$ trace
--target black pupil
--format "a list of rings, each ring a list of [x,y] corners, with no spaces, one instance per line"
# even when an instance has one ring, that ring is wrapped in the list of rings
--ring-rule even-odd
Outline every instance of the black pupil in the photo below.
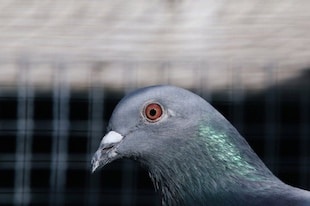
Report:
[[[157,115],[156,114],[156,109],[151,109],[150,111],[150,115],[153,116]]]

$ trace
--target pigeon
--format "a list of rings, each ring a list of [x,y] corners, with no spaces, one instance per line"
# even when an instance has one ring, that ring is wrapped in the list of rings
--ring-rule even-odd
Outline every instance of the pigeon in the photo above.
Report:
[[[185,89],[169,85],[157,85],[139,89],[125,96],[114,109],[107,128],[107,133],[102,139],[99,147],[91,161],[93,172],[114,161],[121,158],[128,158],[138,161],[148,172],[156,190],[161,196],[161,202],[163,206],[183,205],[232,206],[310,206],[310,192],[286,184],[276,177],[266,166],[236,129],[220,113],[201,97]]]

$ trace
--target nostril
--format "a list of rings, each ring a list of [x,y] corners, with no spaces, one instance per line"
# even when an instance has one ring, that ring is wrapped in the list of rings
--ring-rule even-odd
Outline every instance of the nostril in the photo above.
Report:
[[[106,151],[112,149],[114,146],[114,144],[108,144],[110,145],[105,145],[102,149],[102,151]]]

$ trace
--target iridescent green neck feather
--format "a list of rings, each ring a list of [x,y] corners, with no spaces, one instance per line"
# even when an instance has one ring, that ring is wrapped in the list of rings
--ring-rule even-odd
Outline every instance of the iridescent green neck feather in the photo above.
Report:
[[[251,190],[262,189],[265,183],[271,183],[279,181],[267,168],[252,150],[243,138],[232,126],[225,129],[212,127],[209,125],[201,124],[196,130],[197,134],[192,134],[192,138],[180,139],[177,142],[175,139],[168,143],[169,148],[158,148],[158,152],[147,157],[145,163],[149,170],[156,189],[160,191],[163,197],[163,205],[193,205],[204,205],[207,201],[214,205],[233,205],[232,202],[240,202],[236,193],[247,193]]]
[[[249,179],[250,181],[252,178],[256,181],[259,176],[256,175],[258,168],[254,167],[250,162],[248,162],[246,157],[244,157],[245,153],[242,154],[239,147],[233,143],[233,139],[224,132],[217,131],[213,128],[208,127],[210,126],[201,125],[199,128],[198,136],[205,141],[206,146],[206,150],[208,150],[213,160],[218,162],[217,166],[222,166],[216,169],[224,169],[226,174],[228,172],[233,172],[237,175],[239,175]],[[243,152],[248,152],[247,150]],[[253,160],[250,161],[253,162]],[[256,162],[256,157],[255,160]]]

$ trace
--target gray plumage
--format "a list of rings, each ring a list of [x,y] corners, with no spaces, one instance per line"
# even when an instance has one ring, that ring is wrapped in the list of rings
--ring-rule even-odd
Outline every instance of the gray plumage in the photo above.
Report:
[[[172,86],[154,86],[137,90],[124,98],[116,107],[109,122],[108,133],[103,139],[92,160],[93,171],[119,158],[131,158],[138,161],[147,168],[156,190],[160,191],[163,205],[185,205],[238,206],[242,205],[257,206],[271,205],[276,206],[303,206],[310,205],[310,192],[287,185],[274,176],[259,158],[240,134],[224,117],[202,98],[186,90]]]

